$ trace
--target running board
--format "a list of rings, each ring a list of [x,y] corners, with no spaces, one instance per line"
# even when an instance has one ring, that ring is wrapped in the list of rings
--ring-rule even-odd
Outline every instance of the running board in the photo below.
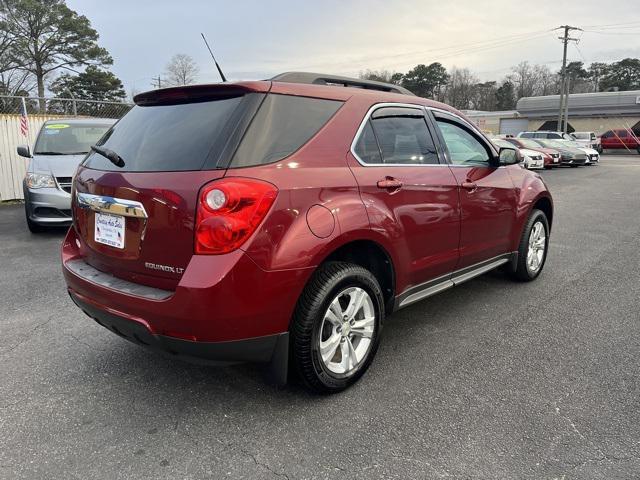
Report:
[[[412,287],[401,294],[396,298],[395,310],[408,306],[416,302],[458,285],[490,271],[509,262],[513,262],[517,256],[517,252],[512,252],[454,272],[416,286]]]

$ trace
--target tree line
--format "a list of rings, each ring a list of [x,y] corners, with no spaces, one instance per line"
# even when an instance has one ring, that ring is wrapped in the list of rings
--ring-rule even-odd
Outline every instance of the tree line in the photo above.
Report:
[[[560,71],[554,72],[545,65],[534,65],[524,61],[511,68],[511,72],[500,81],[481,81],[470,69],[454,67],[448,70],[438,61],[428,65],[420,64],[405,73],[382,70],[367,70],[359,74],[360,78],[386,82],[403,86],[418,96],[429,98],[444,102],[458,109],[491,111],[515,109],[518,100],[523,97],[560,94],[561,76]],[[640,89],[640,59],[628,58],[613,63],[593,62],[587,68],[581,60],[567,63],[566,74],[569,93],[582,93],[604,91],[622,91]]]
[[[64,0],[0,0],[0,95],[14,95],[27,96],[36,93],[39,98],[50,92],[56,97],[108,101],[122,101],[127,97],[120,79],[107,69],[113,64],[113,59],[107,50],[99,45],[99,36],[88,18],[70,9]],[[361,77],[402,85],[417,95],[442,101],[460,109],[493,110],[507,110],[515,108],[517,101],[523,97],[556,94],[560,91],[560,74],[544,65],[532,65],[525,61],[513,67],[508,75],[500,81],[482,81],[468,68],[454,67],[448,70],[440,63],[420,64],[405,73],[369,70],[360,73]],[[640,89],[640,59],[627,58],[620,61],[610,63],[594,62],[587,67],[580,60],[567,64],[567,79],[570,93]],[[158,78],[157,86],[187,85],[198,82],[199,72],[197,63],[187,54],[175,54]],[[42,99],[38,102],[40,111],[46,111],[46,101]]]
[[[64,0],[0,0],[0,95],[30,96],[35,93],[39,98],[50,92],[54,97],[121,102],[127,97],[122,81],[107,68],[114,62],[107,50],[98,44],[99,36],[87,17],[81,15],[69,8]],[[198,67],[192,58],[184,54],[176,54],[167,65],[162,86],[194,84],[198,78]],[[46,111],[47,105],[42,98],[39,102],[39,111]]]

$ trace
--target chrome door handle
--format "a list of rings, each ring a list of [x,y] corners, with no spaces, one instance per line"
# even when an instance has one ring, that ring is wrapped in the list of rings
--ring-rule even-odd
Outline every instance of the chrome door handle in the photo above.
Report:
[[[387,190],[391,193],[395,193],[401,189],[403,185],[403,182],[392,177],[385,177],[385,179],[379,180],[377,183],[377,187],[383,189]]]
[[[461,184],[462,188],[463,188],[471,192],[475,191],[478,187],[476,183],[468,180]]]

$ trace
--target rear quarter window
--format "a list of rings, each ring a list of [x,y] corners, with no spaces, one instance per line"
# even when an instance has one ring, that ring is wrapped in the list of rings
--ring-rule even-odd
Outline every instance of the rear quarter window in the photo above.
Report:
[[[300,148],[312,138],[342,106],[343,102],[331,100],[275,94],[268,94],[244,136],[231,162],[230,167],[242,167],[266,164],[278,161],[290,155]]]

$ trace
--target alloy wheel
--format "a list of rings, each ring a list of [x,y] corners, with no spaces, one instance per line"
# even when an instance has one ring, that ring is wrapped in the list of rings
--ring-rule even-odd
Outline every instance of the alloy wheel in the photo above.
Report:
[[[532,227],[529,238],[527,254],[527,266],[530,272],[534,274],[541,268],[544,258],[546,246],[546,233],[544,225],[541,221],[536,221]]]
[[[359,287],[351,287],[342,291],[333,299],[328,308],[321,323],[319,339],[319,353],[326,368],[332,373],[346,375],[353,373],[366,358],[370,349],[376,325],[376,314],[373,302],[369,294],[363,289]]]

